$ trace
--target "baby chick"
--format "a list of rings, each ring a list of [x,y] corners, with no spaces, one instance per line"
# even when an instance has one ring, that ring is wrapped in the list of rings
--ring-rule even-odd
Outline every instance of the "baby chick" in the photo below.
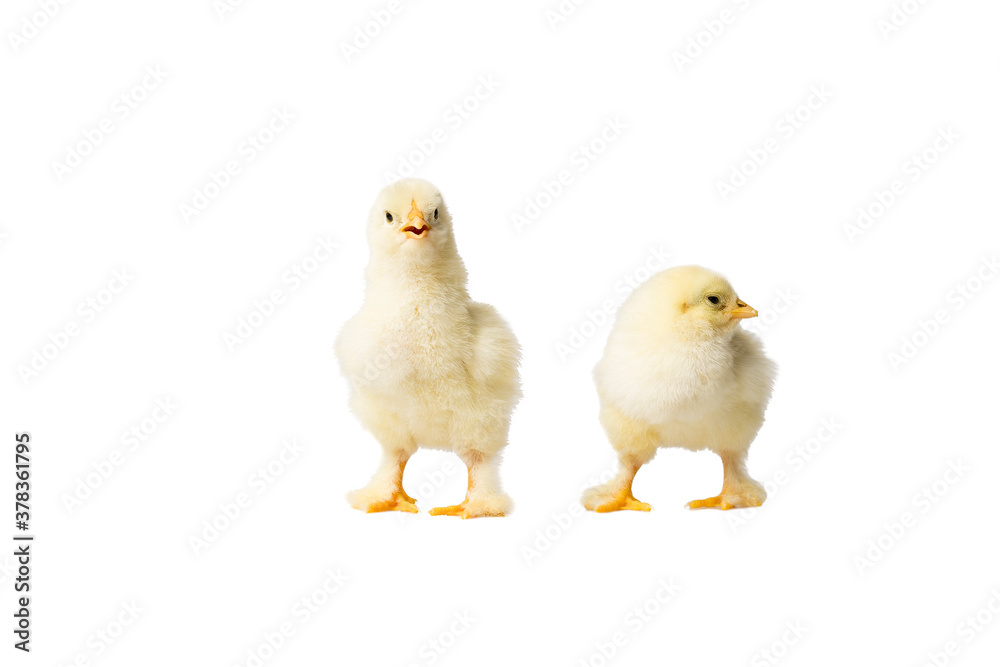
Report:
[[[612,481],[585,491],[582,501],[587,509],[604,512],[627,509],[649,511],[651,506],[634,498],[630,487],[638,468],[653,458],[659,447],[681,447],[692,450],[709,449],[721,457],[724,473],[722,492],[715,497],[689,502],[688,508],[730,508],[760,506],[767,496],[762,486],[749,477],[746,468],[747,450],[763,423],[765,409],[770,398],[776,367],[764,354],[759,338],[737,326],[741,319],[757,316],[757,311],[743,302],[723,276],[699,266],[672,267],[652,277],[632,294],[620,308],[604,354],[595,369],[595,379],[601,404],[600,420],[619,458],[619,469]]]
[[[362,424],[383,445],[383,459],[369,485],[348,495],[352,507],[370,512],[393,510],[416,512],[415,500],[404,492],[401,481],[406,463],[419,446],[454,451],[468,467],[468,492],[462,504],[433,509],[432,515],[503,516],[512,508],[511,500],[502,490],[499,476],[500,452],[506,446],[512,412],[521,396],[518,370],[520,349],[515,336],[493,307],[471,301],[466,286],[467,272],[457,250],[451,217],[438,189],[424,180],[406,179],[384,187],[372,207],[368,222],[370,257],[366,272],[366,289],[363,307],[344,327],[335,345],[341,369],[352,385],[350,405]]]

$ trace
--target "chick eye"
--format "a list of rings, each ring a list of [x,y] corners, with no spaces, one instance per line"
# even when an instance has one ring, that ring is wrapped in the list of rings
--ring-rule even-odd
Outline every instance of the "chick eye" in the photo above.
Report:
[[[434,213],[434,217],[436,221],[438,218],[438,209],[435,209]]]
[[[393,217],[391,213],[387,211],[386,211],[385,215],[386,217],[386,221],[390,223],[393,221]]]
[[[711,295],[707,297],[707,299],[710,303],[714,305],[718,305],[720,302],[719,296]]]

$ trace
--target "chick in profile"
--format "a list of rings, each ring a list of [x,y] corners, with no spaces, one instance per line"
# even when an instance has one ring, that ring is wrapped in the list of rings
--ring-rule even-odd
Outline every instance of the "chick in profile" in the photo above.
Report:
[[[619,469],[612,481],[585,491],[582,501],[587,509],[604,512],[626,509],[648,511],[652,508],[632,495],[632,481],[639,468],[653,457],[659,447],[680,447],[692,450],[709,449],[720,456],[723,466],[723,486],[718,496],[689,502],[687,507],[725,509],[760,506],[767,496],[762,486],[748,475],[746,467],[747,451],[763,423],[765,409],[770,398],[776,367],[764,354],[759,338],[738,326],[741,319],[756,316],[758,312],[742,301],[725,277],[699,266],[676,267],[656,274],[634,292],[620,308],[603,356],[594,371],[601,406],[600,420],[619,459]]]
[[[406,462],[420,446],[455,452],[468,467],[468,492],[461,504],[433,509],[430,514],[471,517],[504,516],[513,505],[502,489],[499,476],[500,453],[507,443],[511,415],[521,395],[518,371],[520,349],[517,340],[493,307],[472,301],[466,289],[467,273],[456,247],[451,215],[438,189],[424,180],[406,179],[387,186],[378,196],[367,220],[370,257],[366,272],[366,291],[362,308],[342,329],[335,347],[342,371],[351,382],[350,405],[362,424],[382,444],[382,462],[367,486],[348,495],[352,507],[369,512],[395,510],[416,513],[415,500],[404,492],[402,481]]]

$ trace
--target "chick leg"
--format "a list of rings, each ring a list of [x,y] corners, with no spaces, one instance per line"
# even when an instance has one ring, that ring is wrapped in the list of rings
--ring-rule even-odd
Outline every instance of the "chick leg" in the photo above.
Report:
[[[655,455],[660,438],[654,429],[648,425],[627,416],[616,408],[603,405],[600,415],[601,422],[614,449],[619,453],[619,470],[609,482],[586,490],[582,498],[582,503],[586,509],[604,513],[619,510],[651,511],[651,506],[636,499],[632,493],[632,483],[638,469]]]
[[[353,508],[369,512],[376,512],[394,510],[408,512],[417,512],[414,499],[405,493],[402,486],[403,471],[408,460],[417,449],[416,441],[403,420],[386,408],[382,399],[363,390],[359,390],[352,398],[351,406],[363,425],[382,446],[383,457],[373,477],[365,487],[348,493],[347,498]]]
[[[366,487],[352,492],[347,496],[353,508],[368,512],[401,511],[414,513],[418,512],[414,499],[403,490],[402,481],[405,466],[410,456],[408,452],[400,450],[393,452],[387,452],[372,479]]]
[[[767,494],[761,485],[750,477],[746,469],[746,453],[719,453],[723,463],[724,478],[722,491],[717,496],[700,500],[693,500],[686,505],[691,509],[712,508],[727,510],[735,508],[757,507],[763,503]]]
[[[436,508],[430,511],[430,515],[460,516],[464,519],[488,516],[505,516],[512,506],[510,498],[502,491],[499,476],[500,457],[496,455],[488,455],[475,451],[467,451],[459,454],[468,467],[468,485],[466,497],[461,504]]]

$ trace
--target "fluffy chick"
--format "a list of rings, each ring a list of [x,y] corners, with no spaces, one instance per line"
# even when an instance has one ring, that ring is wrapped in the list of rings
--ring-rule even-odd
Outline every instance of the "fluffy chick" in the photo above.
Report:
[[[521,396],[518,370],[520,349],[515,336],[493,307],[471,301],[467,289],[467,271],[457,251],[451,216],[439,190],[424,180],[406,179],[383,188],[370,211],[367,230],[370,249],[364,302],[359,313],[346,323],[334,347],[344,374],[351,382],[350,406],[366,429],[381,443],[384,456],[369,485],[347,495],[353,507],[370,512],[393,510],[416,512],[415,501],[403,491],[402,480],[405,464],[419,446],[454,451],[468,467],[468,492],[462,504],[433,509],[430,514],[458,515],[464,518],[505,515],[513,505],[502,489],[499,476],[500,452],[506,446],[512,412]]]
[[[688,503],[689,508],[713,507],[723,509],[758,506],[767,498],[762,485],[750,478],[745,467],[748,449],[763,423],[765,409],[770,398],[777,367],[765,356],[759,338],[738,326],[741,319],[756,316],[758,312],[742,301],[724,276],[699,266],[676,267],[655,275],[633,293],[621,307],[603,355],[594,372],[601,405],[600,420],[619,459],[619,471],[610,482],[587,490],[582,497],[585,508],[602,512],[626,509],[648,511],[652,507],[633,498],[631,485],[638,468],[653,458],[659,447],[681,447],[692,450],[709,449],[721,457],[724,471],[723,488],[718,496]]]

